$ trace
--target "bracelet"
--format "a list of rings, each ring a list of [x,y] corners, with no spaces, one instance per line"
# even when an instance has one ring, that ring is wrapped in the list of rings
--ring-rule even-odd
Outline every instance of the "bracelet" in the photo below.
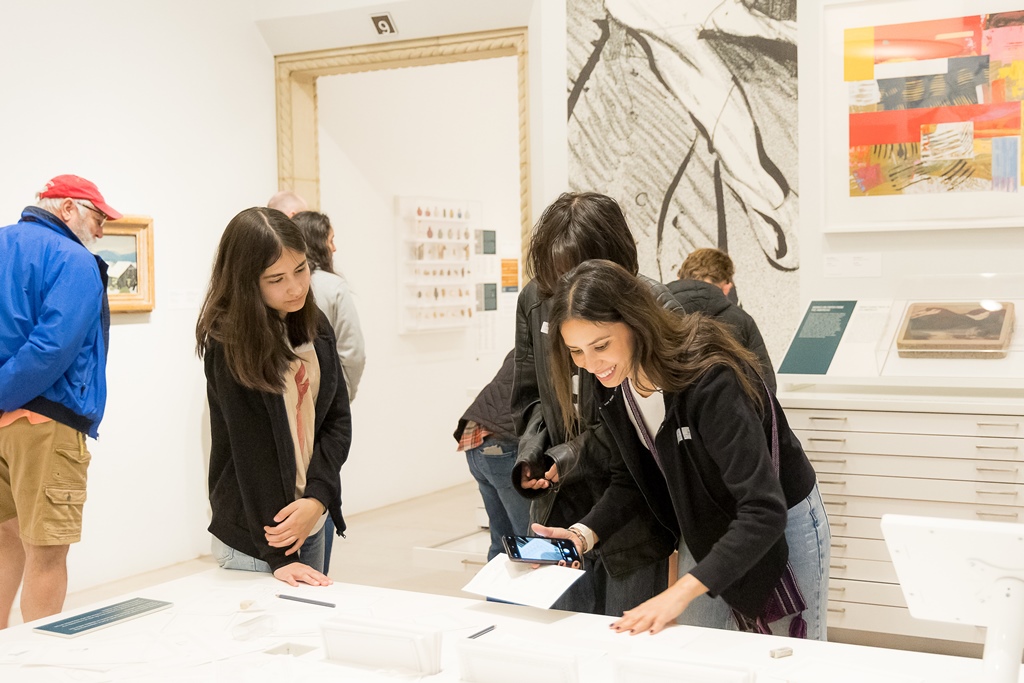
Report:
[[[587,552],[589,548],[586,540],[582,533],[577,529],[572,526],[570,526],[567,530],[576,536],[580,542],[583,555]]]

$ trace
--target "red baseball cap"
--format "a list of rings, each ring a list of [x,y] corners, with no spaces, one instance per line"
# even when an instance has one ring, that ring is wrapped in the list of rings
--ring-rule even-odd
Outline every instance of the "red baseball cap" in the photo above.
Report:
[[[119,220],[123,215],[108,205],[95,184],[88,180],[75,175],[59,175],[48,181],[43,190],[39,192],[39,198],[61,198],[82,199],[91,201],[95,207],[104,213],[110,220]]]

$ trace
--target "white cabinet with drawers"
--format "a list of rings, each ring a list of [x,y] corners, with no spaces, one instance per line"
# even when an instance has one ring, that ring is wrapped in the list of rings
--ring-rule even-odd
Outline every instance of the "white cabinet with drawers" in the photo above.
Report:
[[[922,389],[873,393],[834,387],[822,389],[814,387],[780,392],[779,397],[789,421],[816,470],[832,531],[831,580],[829,594],[829,627],[966,642],[984,643],[984,629],[913,619],[908,611],[879,526],[881,515],[889,513],[1024,523],[1024,391],[969,392],[937,395]]]

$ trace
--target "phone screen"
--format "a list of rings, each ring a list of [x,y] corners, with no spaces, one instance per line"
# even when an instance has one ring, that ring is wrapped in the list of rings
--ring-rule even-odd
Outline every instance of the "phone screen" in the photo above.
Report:
[[[554,539],[539,537],[517,536],[505,536],[510,558],[527,562],[544,563],[556,563],[562,560],[571,565],[573,561],[578,561],[579,557],[574,546],[570,540],[564,539]]]

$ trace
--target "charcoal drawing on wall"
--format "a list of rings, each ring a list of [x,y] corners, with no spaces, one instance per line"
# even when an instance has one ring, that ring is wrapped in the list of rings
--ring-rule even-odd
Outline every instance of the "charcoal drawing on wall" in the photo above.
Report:
[[[797,59],[796,0],[568,0],[568,86],[569,176],[572,189],[603,191],[620,201],[638,241],[642,273],[670,282],[687,254],[695,248],[716,247],[730,253],[737,267],[736,288],[741,304],[757,319],[773,357],[780,359],[797,318],[799,253],[797,211]]]

